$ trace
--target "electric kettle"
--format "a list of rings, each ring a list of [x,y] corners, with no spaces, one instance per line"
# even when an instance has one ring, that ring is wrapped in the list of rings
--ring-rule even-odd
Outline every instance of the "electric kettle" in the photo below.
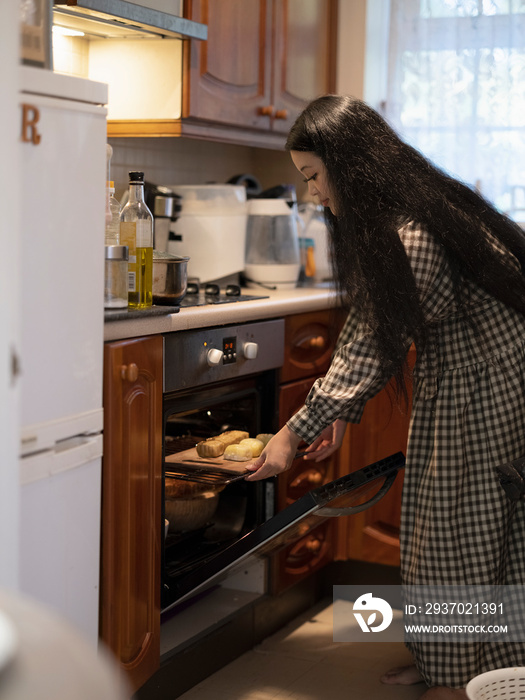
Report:
[[[261,286],[277,289],[286,289],[293,288],[297,285],[300,269],[300,259],[298,229],[298,216],[288,205],[284,199],[253,199],[248,201],[248,217],[246,235],[246,248],[244,273],[248,287]]]

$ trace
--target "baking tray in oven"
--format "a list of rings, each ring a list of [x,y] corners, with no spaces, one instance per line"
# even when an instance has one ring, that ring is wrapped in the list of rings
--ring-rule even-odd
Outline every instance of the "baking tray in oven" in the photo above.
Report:
[[[208,459],[199,457],[196,448],[191,448],[166,456],[165,461],[166,470],[169,471],[181,467],[188,473],[199,470],[207,469],[211,471],[219,471],[223,476],[227,474],[238,475],[246,472],[246,462],[237,462],[230,460],[224,460],[223,456]]]
[[[247,462],[236,462],[232,460],[225,460],[222,456],[208,459],[199,457],[195,448],[170,455],[165,458],[165,476],[172,478],[178,478],[182,480],[218,485],[227,484],[242,479],[254,472],[247,470]],[[307,455],[306,451],[296,453],[294,460]]]

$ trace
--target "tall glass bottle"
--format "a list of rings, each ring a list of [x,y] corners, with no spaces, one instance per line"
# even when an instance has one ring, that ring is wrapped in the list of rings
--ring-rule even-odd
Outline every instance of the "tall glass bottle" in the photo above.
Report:
[[[120,214],[120,245],[127,245],[129,250],[128,273],[128,307],[133,308],[144,308],[152,305],[152,276],[153,254],[153,217],[144,200],[144,173],[132,171],[129,175],[129,198]]]
[[[114,196],[115,189],[113,181],[108,181],[106,188],[107,205],[106,212],[105,245],[119,245],[120,239],[120,205],[118,201]]]

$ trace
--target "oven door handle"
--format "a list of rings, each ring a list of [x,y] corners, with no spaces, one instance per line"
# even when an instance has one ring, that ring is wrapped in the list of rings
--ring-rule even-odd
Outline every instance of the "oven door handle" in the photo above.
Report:
[[[359,513],[371,507],[379,501],[389,490],[394,483],[399,471],[397,470],[387,476],[384,483],[376,494],[372,498],[360,505],[341,508],[322,507],[315,511],[314,515],[322,517],[337,517],[350,515]]]

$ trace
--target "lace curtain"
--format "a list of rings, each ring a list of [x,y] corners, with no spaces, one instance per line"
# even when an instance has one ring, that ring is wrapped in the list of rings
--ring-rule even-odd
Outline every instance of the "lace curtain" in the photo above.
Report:
[[[500,209],[510,213],[517,221],[525,221],[525,0],[391,0],[388,76],[384,116],[403,137],[446,171],[478,189]]]

